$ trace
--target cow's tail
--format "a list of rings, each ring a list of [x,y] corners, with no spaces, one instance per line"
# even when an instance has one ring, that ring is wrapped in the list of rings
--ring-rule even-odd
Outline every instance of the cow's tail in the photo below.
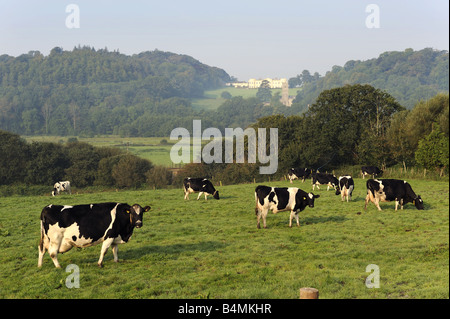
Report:
[[[258,202],[257,193],[255,190],[255,215],[258,215],[259,211],[258,208]]]
[[[41,235],[39,244],[39,248],[40,252],[43,252],[44,250],[44,228],[42,220],[41,223]]]

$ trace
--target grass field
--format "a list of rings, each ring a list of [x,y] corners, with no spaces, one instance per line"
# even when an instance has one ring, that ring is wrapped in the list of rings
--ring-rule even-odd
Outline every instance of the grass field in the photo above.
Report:
[[[220,105],[226,101],[226,100],[221,97],[222,92],[226,91],[230,93],[234,97],[242,96],[244,98],[256,97],[257,89],[238,88],[230,87],[226,87],[218,89],[205,91],[203,98],[197,98],[191,100],[192,106],[194,110],[216,110]],[[289,91],[289,95],[296,96],[299,88],[290,88]],[[276,94],[276,92],[280,92],[281,95],[281,89],[271,89],[272,95]]]
[[[355,179],[355,189],[352,203],[341,202],[340,197],[325,189],[314,191],[320,195],[314,208],[307,208],[300,215],[300,227],[288,228],[288,212],[268,215],[266,229],[257,230],[254,209],[254,183],[219,187],[221,200],[196,201],[193,193],[190,201],[184,201],[182,189],[105,192],[86,194],[64,195],[54,198],[47,196],[15,196],[0,199],[0,298],[298,298],[299,288],[308,286],[319,289],[321,298],[449,298],[449,182],[409,180],[414,190],[424,198],[425,210],[419,211],[411,204],[406,205],[403,211],[394,212],[394,203],[383,203],[381,213],[371,204],[364,212],[365,184],[363,179]],[[37,267],[40,210],[49,203],[69,205],[114,201],[151,205],[153,209],[144,216],[143,227],[135,230],[129,243],[119,246],[119,263],[113,263],[111,250],[106,255],[103,269],[96,267],[101,245],[83,249],[74,249],[58,257],[63,269],[55,269],[47,253],[42,268]],[[80,288],[67,289],[65,266],[76,263],[80,270]],[[369,289],[365,285],[368,264],[376,264],[380,270],[380,288]],[[296,181],[293,185],[309,191],[310,184]],[[291,186],[287,181],[271,183],[272,186]]]
[[[148,159],[155,165],[161,165],[169,167],[173,166],[170,156],[171,147],[178,141],[171,141],[169,137],[123,137],[112,135],[106,135],[108,136],[86,137],[77,137],[77,141],[88,143],[96,147],[116,147],[129,152],[142,158]],[[64,143],[67,142],[70,137],[50,136],[29,136],[24,138],[30,142],[34,141],[43,142]],[[161,140],[166,140],[167,144],[161,144]]]

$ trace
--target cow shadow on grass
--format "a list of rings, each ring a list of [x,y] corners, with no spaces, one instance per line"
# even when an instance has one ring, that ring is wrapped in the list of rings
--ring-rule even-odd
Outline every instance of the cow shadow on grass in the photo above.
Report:
[[[222,249],[229,245],[224,243],[216,241],[203,241],[205,242],[193,243],[183,243],[164,245],[149,245],[133,248],[127,250],[123,249],[121,252],[119,248],[119,260],[135,259],[139,259],[145,257],[160,259],[176,259],[180,255],[188,253],[204,252],[215,251]]]
[[[327,222],[340,223],[345,221],[349,219],[348,218],[342,215],[334,215],[332,216],[313,216],[300,218],[300,222],[302,225],[302,223],[306,225],[312,224],[327,223]]]

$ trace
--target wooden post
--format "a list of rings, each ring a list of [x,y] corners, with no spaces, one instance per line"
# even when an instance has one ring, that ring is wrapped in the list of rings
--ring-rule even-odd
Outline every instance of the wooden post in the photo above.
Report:
[[[318,299],[319,297],[319,292],[317,289],[313,288],[306,287],[300,289],[300,299]]]

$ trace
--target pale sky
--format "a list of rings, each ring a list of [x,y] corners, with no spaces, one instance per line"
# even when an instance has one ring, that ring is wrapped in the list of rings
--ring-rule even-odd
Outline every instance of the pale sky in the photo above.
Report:
[[[269,77],[293,77],[305,69],[323,75],[335,65],[344,65],[347,60],[365,60],[373,58],[386,51],[402,51],[407,48],[418,50],[428,47],[440,50],[449,50],[449,0],[377,0],[305,1],[283,0],[162,0],[158,1],[50,0],[46,1],[0,0],[0,55],[5,54],[16,56],[35,49],[46,55],[57,45],[68,51],[79,45],[88,45],[97,49],[108,47],[111,51],[117,49],[122,53],[130,55],[155,49],[189,55],[208,65],[219,67],[241,80]],[[72,12],[66,13],[66,8],[70,3],[79,7],[79,28],[68,28],[65,21]],[[365,20],[375,13],[366,11],[368,4],[375,4],[379,9],[379,28],[368,28]]]

